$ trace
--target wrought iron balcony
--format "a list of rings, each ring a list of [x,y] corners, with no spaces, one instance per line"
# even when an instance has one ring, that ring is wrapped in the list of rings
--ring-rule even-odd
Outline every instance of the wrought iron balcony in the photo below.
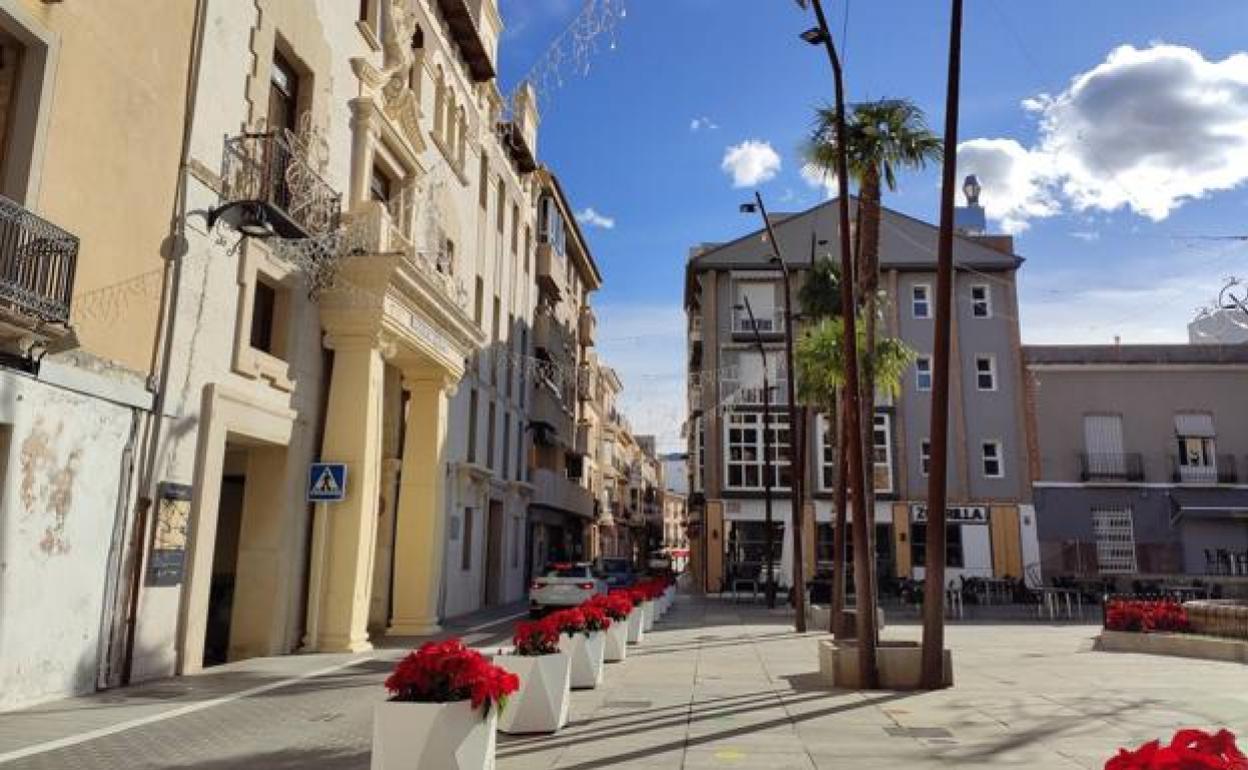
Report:
[[[1189,484],[1236,484],[1238,479],[1235,457],[1229,454],[1216,455],[1216,462],[1212,465],[1181,464],[1179,456],[1171,455],[1172,479],[1174,483]]]
[[[0,305],[19,317],[30,318],[40,323],[69,325],[70,306],[80,239],[0,195]]]
[[[250,133],[226,139],[223,158],[221,195],[222,205],[210,215],[210,227],[219,217],[246,234],[259,236],[274,235],[289,239],[316,237],[338,228],[341,209],[341,195],[330,186],[321,175],[309,140],[284,129],[266,133]]]
[[[1143,460],[1139,453],[1079,453],[1080,479],[1084,482],[1110,482],[1114,481],[1139,482],[1144,480]]]

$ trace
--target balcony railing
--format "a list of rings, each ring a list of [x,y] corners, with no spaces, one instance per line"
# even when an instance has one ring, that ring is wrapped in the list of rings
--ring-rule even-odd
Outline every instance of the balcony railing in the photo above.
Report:
[[[1216,456],[1215,465],[1202,465],[1182,464],[1179,457],[1171,454],[1172,481],[1176,483],[1189,484],[1233,484],[1237,482],[1238,477],[1234,455],[1224,454]]]
[[[223,160],[221,198],[224,204],[250,204],[262,208],[268,224],[277,235],[286,238],[301,238],[325,234],[338,226],[342,196],[324,180],[294,133],[284,129],[267,133],[250,133],[225,139]]]
[[[4,306],[21,316],[27,316],[48,323],[69,324],[70,304],[79,246],[78,238],[32,213],[13,201],[0,196],[0,306]]]
[[[1088,482],[1128,481],[1135,482],[1144,480],[1143,462],[1140,453],[1079,453],[1080,475],[1081,481]]]
[[[784,332],[784,313],[780,310],[762,311],[755,312],[754,317],[758,332],[762,336],[782,336]],[[745,309],[739,310],[734,310],[732,328],[734,336],[753,336],[754,330],[749,314]]]

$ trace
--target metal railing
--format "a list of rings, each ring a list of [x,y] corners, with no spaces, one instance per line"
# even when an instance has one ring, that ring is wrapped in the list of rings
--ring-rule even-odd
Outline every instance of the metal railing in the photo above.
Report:
[[[77,237],[34,214],[15,202],[0,195],[0,303],[23,315],[31,316],[43,322],[68,324],[75,271],[80,242]]]
[[[1142,456],[1138,453],[1079,453],[1080,480],[1085,482],[1100,481],[1144,481],[1144,474]]]
[[[1237,482],[1238,477],[1234,455],[1228,454],[1217,455],[1213,465],[1199,465],[1183,464],[1180,457],[1176,455],[1170,455],[1173,483],[1208,484],[1233,484]]]
[[[760,335],[784,335],[784,317],[783,310],[776,310],[755,312],[754,317]],[[754,329],[748,311],[734,309],[732,320],[732,330],[735,335],[753,335]]]
[[[225,139],[221,196],[224,201],[259,201],[278,211],[306,236],[320,235],[337,228],[341,210],[341,195],[326,182],[301,146],[299,138],[291,131],[284,129],[265,133],[249,133]]]

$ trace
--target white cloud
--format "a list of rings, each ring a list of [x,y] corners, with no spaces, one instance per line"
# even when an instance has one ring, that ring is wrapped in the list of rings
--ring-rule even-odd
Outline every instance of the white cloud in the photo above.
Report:
[[[694,117],[690,122],[689,131],[696,132],[703,130],[714,130],[720,127],[710,118],[705,115],[700,117]]]
[[[680,435],[681,426],[686,418],[686,319],[680,303],[662,304],[615,303],[598,305],[594,308],[599,318],[600,338],[597,343],[604,362],[620,375],[624,388],[619,399],[619,407],[628,418],[636,434],[654,434],[660,451],[680,451],[685,447]]]
[[[589,227],[596,227],[604,229],[613,229],[616,223],[615,218],[601,214],[591,207],[588,207],[576,214],[576,218],[578,222]]]
[[[1031,152],[1012,139],[975,139],[959,144],[957,161],[959,176],[975,173],[983,189],[980,199],[988,217],[998,222],[1006,232],[1017,233],[1027,228],[1029,219],[1050,216],[1058,212],[1058,205],[1052,198],[1045,182],[1046,169],[1039,154]]]
[[[800,173],[803,179],[810,187],[820,189],[826,198],[831,198],[835,196],[837,191],[837,180],[835,175],[811,163],[801,166]]]
[[[959,151],[969,145],[994,148],[998,165],[1007,167],[1006,202],[993,202],[986,182],[984,202],[990,216],[1019,230],[1028,219],[1053,214],[1059,204],[1078,210],[1111,210],[1126,208],[1155,221],[1163,220],[1184,201],[1201,198],[1212,192],[1231,189],[1248,181],[1248,53],[1238,53],[1218,61],[1208,60],[1196,49],[1158,43],[1144,50],[1127,45],[1113,49],[1102,63],[1074,77],[1067,89],[1056,95],[1041,94],[1023,101],[1022,108],[1039,118],[1040,141],[1028,150],[1009,139],[977,140],[963,144]]]
[[[733,186],[738,188],[754,186],[768,181],[775,177],[781,168],[781,158],[768,141],[749,139],[740,144],[731,146],[726,149],[721,165],[722,170],[733,178]]]

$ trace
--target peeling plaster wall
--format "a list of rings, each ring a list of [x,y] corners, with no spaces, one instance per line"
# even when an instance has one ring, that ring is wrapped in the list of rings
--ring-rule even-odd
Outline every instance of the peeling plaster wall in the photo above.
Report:
[[[0,502],[0,683],[0,710],[91,690],[95,682],[106,572],[116,513],[122,456],[131,426],[130,409],[52,386],[21,375],[0,371],[0,422],[8,436],[0,445],[4,493]]]

